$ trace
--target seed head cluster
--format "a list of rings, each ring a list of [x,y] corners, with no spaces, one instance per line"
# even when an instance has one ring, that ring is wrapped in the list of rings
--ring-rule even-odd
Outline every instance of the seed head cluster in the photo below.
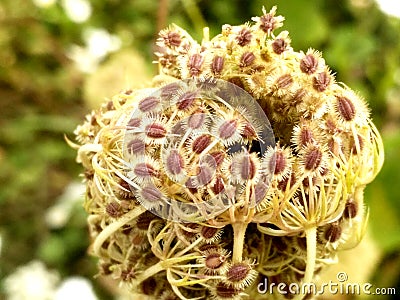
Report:
[[[284,18],[277,15],[275,6],[268,13],[264,8],[262,16],[252,18],[252,22],[237,26],[224,25],[220,34],[209,40],[207,33],[199,44],[184,30],[175,25],[161,31],[157,43],[157,58],[159,73],[149,88],[122,91],[86,117],[86,121],[75,130],[77,144],[70,142],[77,150],[79,163],[85,168],[84,179],[87,187],[85,205],[92,242],[91,253],[99,258],[100,273],[114,278],[134,293],[144,294],[150,299],[263,299],[267,296],[259,293],[256,286],[266,276],[271,283],[296,283],[309,282],[329,264],[335,262],[337,252],[354,246],[362,238],[368,214],[363,201],[363,189],[375,178],[383,163],[383,148],[381,138],[370,118],[366,102],[348,87],[338,82],[318,51],[310,49],[304,53],[293,51],[288,31],[275,32],[283,25]],[[295,295],[289,293],[267,295],[272,299],[292,299]]]

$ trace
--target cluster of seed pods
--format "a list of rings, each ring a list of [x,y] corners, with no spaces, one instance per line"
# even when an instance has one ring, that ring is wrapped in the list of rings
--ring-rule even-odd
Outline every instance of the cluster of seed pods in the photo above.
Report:
[[[262,16],[252,18],[254,22],[238,26],[224,25],[220,34],[210,40],[206,31],[201,45],[182,29],[174,25],[160,32],[157,55],[160,68],[151,88],[122,92],[88,116],[84,124],[76,128],[78,160],[84,166],[87,189],[85,205],[92,241],[91,252],[99,258],[100,272],[116,279],[132,292],[144,295],[146,299],[215,299],[219,300],[300,298],[313,296],[287,292],[263,295],[257,287],[265,279],[274,284],[311,282],[326,265],[335,262],[338,251],[355,246],[362,238],[367,216],[363,199],[363,190],[379,171],[383,162],[383,149],[380,135],[370,119],[366,103],[361,97],[342,84],[337,83],[320,53],[310,49],[306,53],[293,51],[288,33],[282,30],[277,36],[274,31],[282,26],[284,18],[276,15],[276,7],[267,12],[264,8]]]
[[[265,156],[266,151],[276,143],[268,120],[261,108],[249,94],[240,88],[223,80],[211,79],[194,79],[173,82],[142,96],[128,123],[125,137],[124,158],[127,165],[127,182],[131,185],[132,191],[143,206],[158,216],[170,220],[188,222],[198,222],[215,218],[232,206],[239,202],[250,207],[256,207],[263,201],[267,192],[275,164],[275,156]]]

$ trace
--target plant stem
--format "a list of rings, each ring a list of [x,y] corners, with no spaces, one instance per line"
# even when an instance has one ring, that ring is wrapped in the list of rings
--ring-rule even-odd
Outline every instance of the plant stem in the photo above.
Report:
[[[312,282],[314,275],[316,261],[317,241],[317,228],[318,227],[314,226],[305,230],[306,239],[307,253],[306,267],[304,275],[303,282],[307,284]],[[306,295],[299,294],[297,295],[296,300],[301,300]]]
[[[244,243],[245,235],[248,223],[241,222],[237,222],[233,224],[232,225],[234,233],[234,239],[233,254],[232,259],[233,263],[237,263],[242,261]]]
[[[93,252],[96,256],[100,256],[100,251],[101,247],[107,238],[120,228],[126,224],[130,221],[136,218],[146,210],[143,206],[139,206],[134,209],[130,211],[104,228],[99,234],[94,241],[93,246]]]

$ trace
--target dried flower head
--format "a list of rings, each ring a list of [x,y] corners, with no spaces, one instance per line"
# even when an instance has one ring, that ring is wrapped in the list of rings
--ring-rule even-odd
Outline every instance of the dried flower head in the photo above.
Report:
[[[338,83],[319,52],[310,48],[306,53],[293,50],[287,30],[275,35],[275,30],[283,26],[284,18],[276,14],[275,6],[269,12],[263,7],[261,16],[252,18],[253,22],[236,26],[225,24],[220,34],[210,39],[207,33],[201,43],[196,42],[186,31],[175,25],[161,31],[156,43],[159,72],[151,87],[121,92],[87,116],[84,123],[75,130],[77,144],[69,142],[77,151],[77,161],[83,165],[87,188],[85,205],[92,242],[91,252],[100,259],[100,273],[112,276],[133,292],[145,295],[152,299],[264,299],[265,295],[257,293],[257,274],[265,276],[272,282],[296,283],[313,282],[314,276],[342,249],[355,245],[361,238],[367,215],[364,208],[363,189],[378,174],[383,162],[382,138],[371,120],[365,101],[348,87]],[[292,298],[292,294],[276,298]]]

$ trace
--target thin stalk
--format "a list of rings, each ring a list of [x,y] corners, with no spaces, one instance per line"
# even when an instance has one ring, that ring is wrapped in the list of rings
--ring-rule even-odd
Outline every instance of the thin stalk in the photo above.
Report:
[[[243,250],[245,235],[248,223],[240,222],[239,222],[232,224],[232,225],[234,233],[234,240],[233,253],[232,260],[234,264],[242,261],[243,254]]]

